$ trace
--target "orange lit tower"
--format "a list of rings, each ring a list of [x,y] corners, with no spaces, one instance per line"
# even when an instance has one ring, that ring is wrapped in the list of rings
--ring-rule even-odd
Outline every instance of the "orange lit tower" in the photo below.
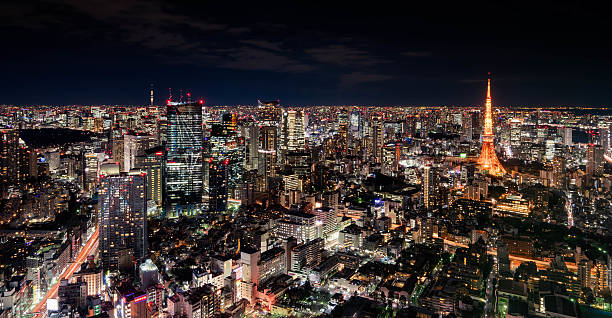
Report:
[[[506,171],[499,161],[495,153],[493,127],[492,107],[491,88],[491,77],[489,72],[487,90],[487,95],[485,105],[484,130],[482,149],[477,163],[481,171],[491,175],[503,175]]]

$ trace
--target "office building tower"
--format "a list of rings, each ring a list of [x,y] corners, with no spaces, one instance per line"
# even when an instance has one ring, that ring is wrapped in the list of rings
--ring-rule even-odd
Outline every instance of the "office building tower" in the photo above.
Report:
[[[86,153],[84,156],[84,172],[83,176],[84,188],[85,191],[89,191],[91,193],[95,192],[98,180],[98,174],[99,162],[97,154],[93,153]]]
[[[18,171],[17,161],[19,135],[18,131],[14,129],[0,129],[0,182],[1,186],[6,186],[17,181]]]
[[[124,171],[123,167],[125,163],[124,156],[124,144],[123,135],[121,135],[119,130],[112,130],[111,133],[112,137],[111,142],[111,151],[112,161],[118,163],[120,167],[121,171]]]
[[[521,135],[522,123],[520,119],[516,118],[512,118],[510,121],[510,143],[512,155],[512,157],[518,158],[520,153],[521,145]]]
[[[573,144],[573,129],[570,127],[565,127],[564,126],[562,136],[563,134],[563,142],[564,146],[572,146]]]
[[[462,133],[461,137],[462,141],[471,142],[473,137],[473,131],[471,113],[465,113],[463,118],[462,119]]]
[[[237,118],[236,114],[227,113],[222,115],[221,123],[216,123],[212,125],[206,147],[207,159],[205,163],[205,191],[208,197],[208,210],[212,212],[222,212],[226,210],[229,197],[235,199],[240,198],[243,170],[244,157],[243,140],[237,136]]]
[[[259,127],[255,122],[251,121],[241,127],[241,137],[243,138],[244,142],[245,155],[244,160],[245,160],[244,167],[246,171],[254,170],[258,169],[259,165]]]
[[[123,171],[129,171],[136,168],[136,157],[143,155],[145,150],[150,148],[154,146],[154,142],[152,140],[152,136],[146,135],[137,135],[127,134],[123,136],[123,143],[124,147],[123,156],[124,162],[123,167]]]
[[[350,129],[349,129],[352,134],[357,137],[362,137],[363,125],[361,112],[357,110],[353,110],[350,114]]]
[[[481,113],[479,112],[473,112],[471,113],[472,125],[472,130],[473,138],[474,140],[474,136],[478,136],[479,139],[482,133],[482,126]]]
[[[265,191],[269,190],[271,178],[276,177],[277,156],[278,144],[278,135],[280,115],[279,110],[279,101],[267,102],[259,101],[258,112],[258,120],[260,124],[259,139],[259,162],[258,173],[263,177],[262,179],[261,190]]]
[[[303,120],[302,112],[299,110],[290,110],[283,112],[281,124],[281,148],[283,156],[290,151],[302,151],[305,147],[305,140]]]
[[[136,168],[140,169],[146,173],[147,193],[147,199],[153,201],[158,206],[163,206],[163,180],[164,166],[163,147],[159,146],[145,150],[144,153],[136,158]]]
[[[604,152],[607,152],[610,148],[612,139],[612,131],[611,131],[609,126],[601,126],[603,127],[599,127],[599,143],[602,147]]]
[[[382,119],[376,118],[372,122],[372,127],[371,129],[373,141],[373,145],[372,154],[375,159],[375,162],[379,163],[382,162],[382,148],[384,144],[384,138],[383,123]]]
[[[563,189],[565,186],[566,162],[565,158],[556,155],[553,159],[552,182],[552,186],[558,189]]]
[[[101,169],[101,177],[99,193],[99,214],[98,218],[100,230],[99,247],[103,269],[119,269],[122,265],[119,259],[126,255],[130,255],[133,261],[140,262],[146,254],[147,242],[146,219],[146,185],[145,176],[139,172],[117,173],[116,167],[110,169]]]
[[[202,122],[202,103],[185,103],[169,102],[167,106],[167,118],[168,122],[167,133],[165,172],[165,195],[164,204],[167,208],[167,213],[178,214],[190,214],[197,213],[201,207],[203,191],[202,144],[203,139]]]
[[[603,174],[604,157],[604,150],[601,145],[597,145],[589,144],[587,151],[587,155],[586,174],[590,176],[594,176],[594,175],[598,176]]]

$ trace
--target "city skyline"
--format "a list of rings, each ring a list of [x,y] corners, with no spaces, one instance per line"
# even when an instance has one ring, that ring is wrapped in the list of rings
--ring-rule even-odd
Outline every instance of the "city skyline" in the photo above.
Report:
[[[275,3],[142,0],[43,0],[34,2],[0,1],[0,67],[5,75],[0,78],[0,318],[246,318],[308,317],[329,318],[482,318],[607,317],[612,315],[612,108],[612,63],[608,11],[594,4],[520,1],[505,5],[492,2],[339,3],[289,2]]]
[[[610,24],[599,7],[576,4],[551,6],[544,4],[519,2],[506,6],[487,3],[432,5],[415,3],[409,11],[392,6],[380,8],[348,7],[337,4],[323,7],[300,5],[296,11],[283,5],[229,7],[221,4],[150,2],[130,1],[108,4],[100,11],[97,4],[68,1],[49,1],[36,4],[8,2],[2,4],[1,32],[9,48],[0,53],[5,74],[0,83],[1,103],[23,105],[49,104],[72,105],[119,104],[146,105],[150,84],[155,84],[157,105],[161,105],[169,87],[189,89],[211,105],[251,104],[257,98],[282,99],[286,105],[473,105],[481,103],[480,95],[474,93],[482,86],[482,74],[491,71],[496,79],[497,105],[580,105],[603,106],[612,104],[606,92],[612,84],[612,67],[608,61],[611,46],[605,39],[605,29]]]

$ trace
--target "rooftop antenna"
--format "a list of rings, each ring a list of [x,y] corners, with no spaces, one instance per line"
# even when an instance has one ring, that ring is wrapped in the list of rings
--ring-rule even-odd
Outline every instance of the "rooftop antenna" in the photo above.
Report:
[[[187,90],[187,102],[190,103],[191,103],[191,95],[190,90]]]
[[[150,84],[150,106],[153,107],[154,105],[154,85],[152,84]]]
[[[172,88],[169,88],[169,97],[168,102],[172,102]]]
[[[183,100],[183,91],[181,88],[179,92],[180,92],[180,101],[182,104]]]

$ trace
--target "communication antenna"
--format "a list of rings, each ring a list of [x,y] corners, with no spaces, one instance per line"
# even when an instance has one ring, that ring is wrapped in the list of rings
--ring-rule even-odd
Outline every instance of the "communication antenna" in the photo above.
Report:
[[[154,85],[152,84],[150,84],[150,106],[153,107],[154,105]]]

